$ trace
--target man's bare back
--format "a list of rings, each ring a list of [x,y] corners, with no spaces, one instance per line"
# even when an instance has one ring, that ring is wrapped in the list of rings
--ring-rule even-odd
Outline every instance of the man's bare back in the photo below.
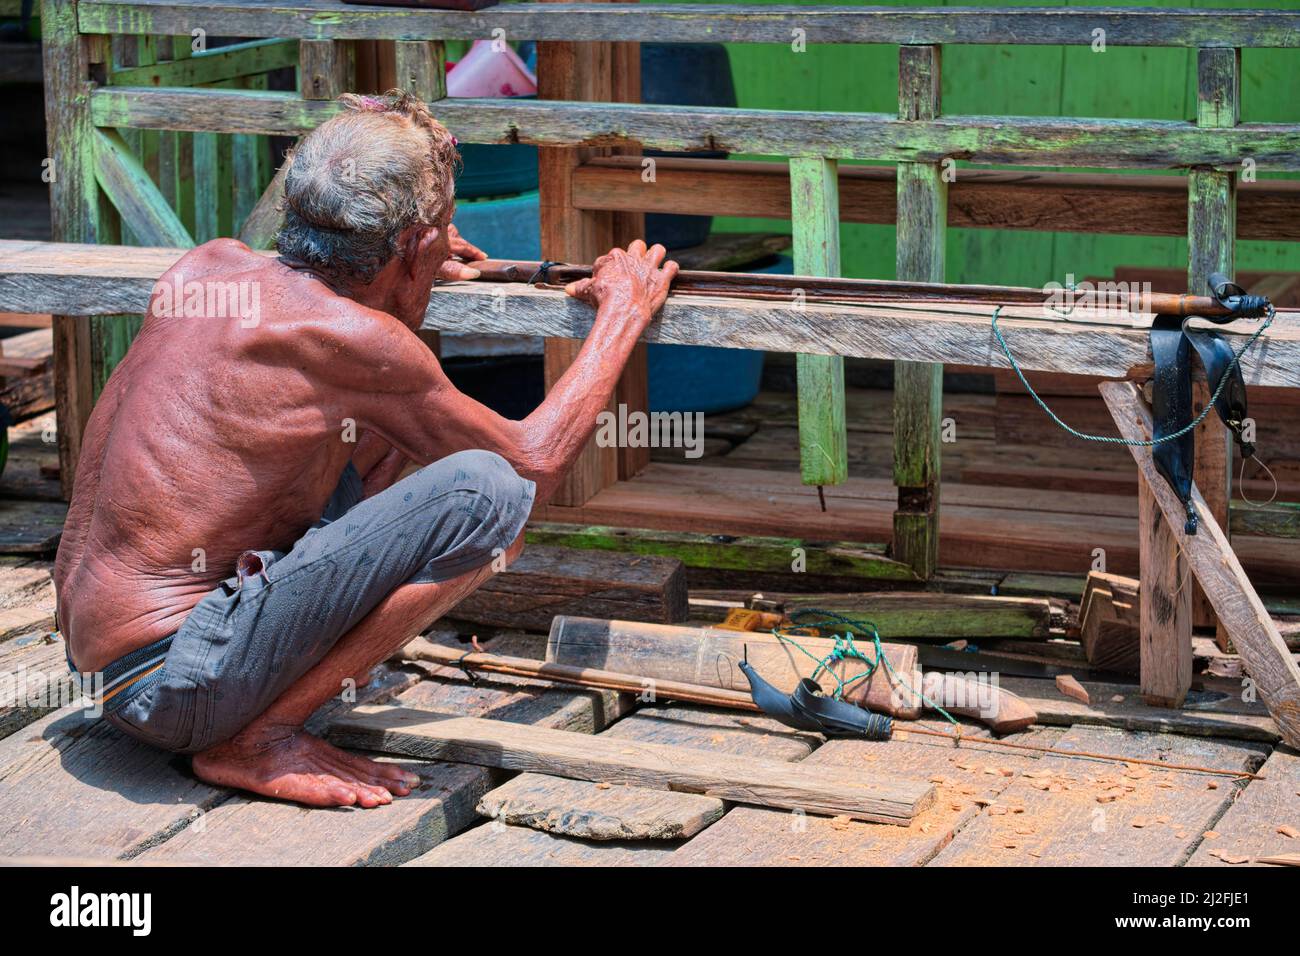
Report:
[[[358,433],[374,424],[355,420],[358,408],[350,387],[305,365],[294,340],[311,338],[325,322],[398,323],[393,318],[342,299],[321,281],[229,239],[208,244],[185,255],[159,284],[172,284],[177,275],[201,288],[216,283],[255,283],[261,308],[256,323],[238,316],[150,315],[89,419],[65,541],[56,565],[60,622],[77,666],[87,672],[176,631],[194,605],[230,573],[239,554],[249,548],[285,549],[318,518],[356,444],[345,440],[345,419],[352,418]],[[387,356],[358,354],[353,357],[382,367]]]

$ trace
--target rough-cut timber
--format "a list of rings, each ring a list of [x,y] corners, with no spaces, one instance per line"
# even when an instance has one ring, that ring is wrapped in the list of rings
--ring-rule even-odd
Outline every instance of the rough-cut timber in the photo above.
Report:
[[[984,164],[1162,169],[1197,166],[1233,166],[1249,155],[1263,168],[1278,171],[1300,170],[1300,126],[1292,124],[1243,124],[1230,129],[1202,129],[1180,121],[1156,120],[956,116],[924,121],[902,121],[889,114],[757,110],[549,100],[449,98],[430,105],[432,114],[465,143],[525,143],[550,147],[601,147],[640,144],[647,148],[686,151],[722,150],[727,152],[904,162],[938,162],[948,157]],[[113,87],[93,92],[90,105],[94,125],[298,136],[338,113],[337,104],[305,100],[294,94],[258,91]]]
[[[54,174],[50,183],[51,235],[59,241],[93,243],[99,240],[100,198],[95,176],[95,150],[90,112],[88,39],[77,34],[77,8],[73,0],[42,0],[40,12],[44,69],[45,119],[48,154]],[[70,497],[80,453],[82,435],[94,401],[91,324],[88,314],[61,310],[35,310],[53,313],[53,342],[61,483],[65,497]]]
[[[1088,575],[1080,603],[1080,641],[1088,663],[1101,670],[1138,673],[1140,665],[1139,642],[1139,615],[1140,585],[1137,579],[1104,572],[1093,571]]]
[[[819,772],[762,759],[732,757],[670,746],[625,742],[472,718],[445,718],[435,714],[394,707],[363,707],[333,722],[330,737],[341,745],[518,770],[538,771],[578,779],[699,793],[737,802],[780,807],[904,825],[934,799],[932,786],[883,780],[864,782],[858,774]]]
[[[416,34],[456,39],[482,39],[498,26],[512,39],[595,41],[790,43],[793,28],[806,29],[808,43],[1061,44],[1090,43],[1093,29],[1104,28],[1108,46],[1207,46],[1300,47],[1300,14],[1288,10],[1074,9],[1066,7],[996,8],[927,7],[923,8],[785,7],[705,4],[624,10],[588,3],[560,4],[512,3],[470,13],[417,8],[356,7],[331,0],[302,0],[251,6],[244,0],[82,0],[79,21],[84,32],[185,34],[197,17],[225,24],[239,35],[358,39],[404,39]]]
[[[724,804],[718,798],[686,793],[671,793],[639,787],[591,783],[532,773],[524,773],[486,794],[477,805],[480,814],[503,824],[525,826],[555,834],[599,841],[622,840],[672,840],[690,837],[723,816]]]
[[[1185,510],[1172,489],[1157,472],[1149,447],[1130,446],[1131,452],[1188,564],[1199,580],[1222,625],[1233,642],[1284,740],[1291,746],[1300,746],[1300,667],[1296,663],[1201,494],[1193,484],[1192,500],[1201,525],[1195,536],[1183,533]],[[1122,434],[1129,439],[1150,440],[1151,418],[1136,388],[1128,383],[1106,383],[1099,387]]]
[[[721,298],[672,297],[646,332],[645,341],[892,359],[905,354],[917,360],[995,368],[1009,367],[990,331],[989,315],[972,310],[968,316],[888,307],[838,306],[807,303],[802,308],[776,303]],[[0,311],[99,315],[144,312],[154,282],[184,251],[0,240]],[[425,326],[455,332],[583,337],[590,331],[592,308],[557,291],[517,284],[470,283],[435,286]],[[1122,377],[1150,361],[1146,330],[1124,326],[1101,326],[1036,317],[1016,318],[1021,310],[1007,309],[999,326],[1024,369]],[[1300,388],[1300,317],[1284,312],[1242,363],[1248,384]],[[1241,334],[1254,332],[1254,322],[1224,326],[1238,348]]]
[[[534,630],[548,630],[555,615],[610,617],[661,623],[678,623],[688,619],[687,587],[684,566],[674,558],[652,556],[627,557],[595,551],[577,551],[561,547],[531,546],[506,570],[491,576],[480,588],[449,612],[448,617],[475,623]]]
[[[131,857],[192,822],[226,797],[226,791],[209,787],[178,768],[174,756],[129,738],[103,721],[88,718],[81,707],[64,707],[0,742],[0,856],[61,855],[114,859]]]

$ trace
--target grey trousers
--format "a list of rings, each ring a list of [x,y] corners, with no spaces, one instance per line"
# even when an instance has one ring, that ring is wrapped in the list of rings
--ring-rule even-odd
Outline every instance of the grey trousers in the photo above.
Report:
[[[404,582],[443,582],[487,565],[519,536],[529,515],[536,488],[496,453],[466,450],[431,464],[369,499],[361,501],[361,478],[349,463],[321,519],[286,552],[250,551],[241,555],[238,573],[203,598],[174,636],[132,653],[104,671],[110,687],[117,672],[145,673],[160,660],[163,665],[126,688],[105,704],[105,718],[134,737],[173,752],[198,752],[235,735],[322,658],[366,614]]]

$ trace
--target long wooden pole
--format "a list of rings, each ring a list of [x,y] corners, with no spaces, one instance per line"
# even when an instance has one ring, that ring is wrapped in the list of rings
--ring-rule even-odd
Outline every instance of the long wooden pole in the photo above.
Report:
[[[598,669],[478,652],[466,652],[433,643],[423,638],[417,638],[401,649],[399,657],[481,672],[547,680],[587,688],[611,690],[718,707],[751,711],[760,711],[747,693],[719,688],[712,688],[670,680],[652,679]]]
[[[1069,315],[1070,304],[1055,306],[1055,293],[1020,287],[838,278],[681,270],[673,283],[670,295],[720,296],[766,300],[789,300],[798,293],[806,300],[825,302],[873,303],[909,300],[918,305],[1054,306],[1064,317]],[[1103,306],[1130,312],[1223,318],[1233,313],[1210,297],[1175,293],[1132,294],[1102,290]],[[592,276],[592,266],[512,260],[488,260],[474,266],[481,271],[481,281],[530,284],[549,287],[562,286]]]

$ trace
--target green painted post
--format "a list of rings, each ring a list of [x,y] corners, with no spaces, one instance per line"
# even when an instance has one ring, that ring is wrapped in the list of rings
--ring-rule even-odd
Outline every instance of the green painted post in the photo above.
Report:
[[[1232,277],[1235,271],[1235,246],[1237,207],[1237,178],[1234,172],[1205,167],[1188,170],[1188,239],[1189,249],[1188,290],[1194,294],[1206,294],[1208,276],[1217,271]],[[1240,122],[1240,51],[1228,48],[1204,48],[1197,50],[1197,126],[1203,128],[1231,128]],[[1211,415],[1197,428],[1194,480],[1219,525],[1228,531],[1233,461],[1231,435],[1217,416]],[[1193,625],[1201,627],[1217,626],[1216,615],[1198,583],[1193,590]],[[1210,384],[1197,380],[1193,393],[1197,411],[1210,400]],[[1226,650],[1230,641],[1221,628],[1217,628],[1219,645]]]
[[[843,357],[799,354],[797,358],[798,416],[802,481],[819,487],[840,484],[847,479],[847,443]],[[794,269],[798,275],[833,277],[840,276],[839,230],[838,162],[820,157],[797,157],[789,159],[793,237]]]
[[[893,557],[911,567],[922,578],[930,578],[937,569],[939,545],[940,450],[943,371],[942,364],[896,361],[894,379],[894,480],[899,497],[894,519]],[[947,184],[940,164],[900,162],[897,171],[897,224],[896,275],[899,280],[942,282],[945,278]],[[899,60],[899,119],[928,120],[940,115],[941,54],[938,46],[901,46]]]

